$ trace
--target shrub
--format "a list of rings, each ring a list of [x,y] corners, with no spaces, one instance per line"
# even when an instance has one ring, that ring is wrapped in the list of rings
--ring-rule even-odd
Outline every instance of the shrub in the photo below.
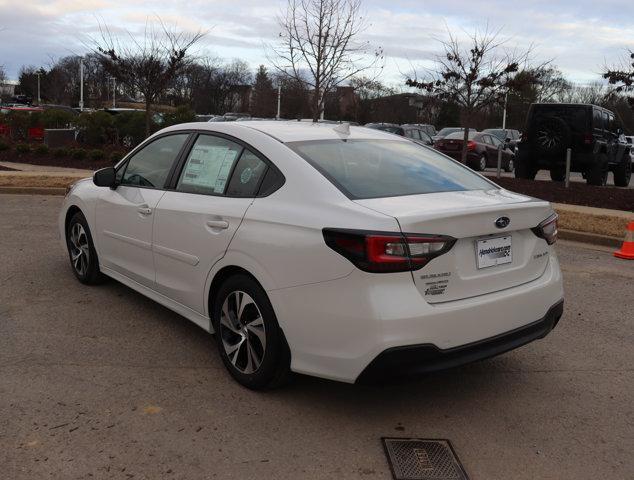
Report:
[[[73,149],[71,152],[71,157],[76,160],[82,160],[86,158],[87,154],[87,153],[84,149],[76,148],[78,149]]]
[[[65,158],[69,156],[69,152],[68,149],[64,148],[58,148],[54,150],[53,151],[53,156],[56,158]]]
[[[10,149],[10,145],[5,142],[1,140],[0,141],[0,151],[5,151]]]
[[[31,149],[30,145],[21,143],[21,144],[16,145],[16,151],[20,154],[25,154],[30,153]]]
[[[127,148],[132,148],[145,139],[145,112],[123,112],[115,116],[114,122],[117,133],[119,144]]]
[[[94,113],[85,112],[80,115],[77,120],[77,124],[81,132],[81,137],[86,144],[93,145],[102,145],[108,143],[114,135],[114,124],[113,115],[103,111],[93,112]]]
[[[196,116],[194,111],[187,106],[178,106],[174,112],[168,113],[163,116],[163,122],[160,127],[165,127],[182,123],[192,122],[196,121]]]
[[[41,121],[44,127],[54,129],[71,127],[76,121],[78,116],[68,111],[57,108],[51,108],[44,111],[41,115]]]
[[[39,155],[47,155],[49,152],[49,147],[46,145],[45,145],[41,144],[43,145],[38,145],[34,150],[35,153]]]
[[[118,163],[125,155],[125,153],[124,152],[116,151],[112,151],[110,155],[110,161],[114,164]]]
[[[92,150],[91,150],[89,155],[91,160],[102,160],[105,158],[105,154],[103,150],[98,149],[94,149]]]

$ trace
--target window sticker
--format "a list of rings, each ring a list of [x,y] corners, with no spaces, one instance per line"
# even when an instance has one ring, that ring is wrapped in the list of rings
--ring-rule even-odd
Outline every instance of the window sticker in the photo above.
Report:
[[[215,193],[223,193],[230,173],[239,152],[226,146],[210,145],[196,145],[192,150],[181,180],[181,184],[211,191]]]

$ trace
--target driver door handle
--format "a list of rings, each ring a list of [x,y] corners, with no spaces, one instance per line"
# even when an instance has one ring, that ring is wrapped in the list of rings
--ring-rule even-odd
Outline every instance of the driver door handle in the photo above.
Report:
[[[147,206],[142,206],[138,208],[138,212],[142,215],[147,216],[151,214],[152,213],[152,209]]]

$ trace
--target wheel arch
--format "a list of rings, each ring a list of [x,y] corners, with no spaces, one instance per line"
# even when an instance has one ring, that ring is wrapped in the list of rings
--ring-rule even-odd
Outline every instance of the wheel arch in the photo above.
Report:
[[[247,275],[255,281],[264,289],[264,287],[258,279],[253,274],[243,267],[236,265],[226,265],[221,268],[215,273],[207,291],[207,303],[209,318],[211,319],[214,306],[215,295],[222,283],[232,276],[239,274]]]
[[[85,216],[85,215],[81,209],[81,208],[74,204],[71,204],[66,211],[64,223],[64,230],[65,236],[68,229],[68,227],[71,219],[77,212],[81,213]]]

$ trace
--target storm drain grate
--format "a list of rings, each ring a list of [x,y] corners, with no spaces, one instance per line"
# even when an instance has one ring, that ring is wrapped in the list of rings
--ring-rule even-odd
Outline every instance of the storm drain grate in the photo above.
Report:
[[[438,440],[407,438],[382,438],[389,464],[395,480],[468,480],[467,475],[459,461],[449,441],[445,440]]]

